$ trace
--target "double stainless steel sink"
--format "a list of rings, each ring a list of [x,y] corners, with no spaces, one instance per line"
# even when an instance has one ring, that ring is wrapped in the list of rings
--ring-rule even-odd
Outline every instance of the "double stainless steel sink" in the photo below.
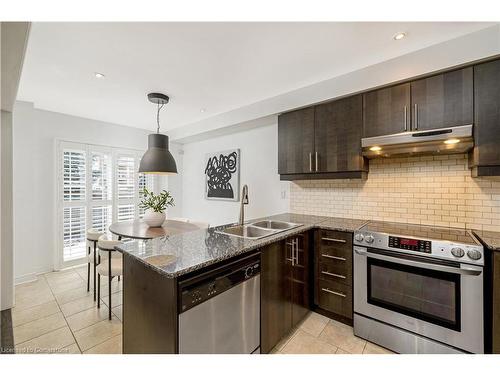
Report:
[[[299,224],[281,221],[269,220],[262,220],[256,222],[242,225],[238,225],[224,228],[216,232],[225,234],[242,238],[253,239],[258,239],[285,231],[300,226],[304,224]]]

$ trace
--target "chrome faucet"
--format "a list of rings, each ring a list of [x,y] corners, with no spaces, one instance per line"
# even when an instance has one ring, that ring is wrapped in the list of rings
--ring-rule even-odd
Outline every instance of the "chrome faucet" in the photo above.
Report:
[[[239,225],[243,225],[244,223],[244,205],[248,204],[248,186],[245,184],[242,189],[242,194],[240,208]]]

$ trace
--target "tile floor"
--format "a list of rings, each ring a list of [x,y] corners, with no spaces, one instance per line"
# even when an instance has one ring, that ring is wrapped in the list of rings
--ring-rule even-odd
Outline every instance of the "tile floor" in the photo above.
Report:
[[[86,291],[87,268],[83,267],[44,274],[37,281],[20,285],[15,287],[16,305],[12,310],[12,318],[16,353],[21,353],[118,354],[122,353],[122,281],[118,282],[116,278],[112,281],[112,320],[108,321],[108,285],[106,277],[101,278],[101,308],[97,310],[97,304],[93,301],[92,284],[90,293]],[[352,327],[348,326],[315,313],[310,313],[303,322],[274,348],[273,353],[280,354],[390,354],[388,350],[354,336]]]
[[[12,310],[12,318],[16,353],[91,353],[95,354],[100,353],[120,354],[122,350],[122,291],[122,281],[118,282],[116,277],[112,282],[112,320],[108,321],[108,281],[106,277],[101,277],[101,308],[97,310],[97,303],[93,300],[92,281],[90,293],[86,291],[87,266],[44,274],[39,277],[37,281],[16,286],[15,291],[16,305]]]

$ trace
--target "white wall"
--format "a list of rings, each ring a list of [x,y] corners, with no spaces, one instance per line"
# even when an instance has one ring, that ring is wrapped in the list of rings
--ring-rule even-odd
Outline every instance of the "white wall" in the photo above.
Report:
[[[55,225],[57,218],[56,206],[57,178],[55,149],[57,139],[115,147],[143,150],[147,149],[147,137],[148,131],[36,109],[31,103],[17,102],[13,114],[13,161],[14,171],[13,175],[14,187],[14,273],[16,283],[34,279],[37,273],[51,271],[55,262],[56,230]],[[174,156],[177,160],[180,156],[174,152]]]
[[[185,144],[184,148],[182,178],[183,202],[183,216],[196,220],[208,222],[214,225],[238,221],[240,202],[206,200],[204,196],[204,181],[205,157],[207,153],[239,148],[241,160],[240,169],[240,189],[246,183],[249,187],[249,203],[246,207],[246,218],[250,219],[289,211],[289,182],[280,182],[277,170],[277,124],[270,125],[202,141]],[[282,192],[286,195],[282,198]]]

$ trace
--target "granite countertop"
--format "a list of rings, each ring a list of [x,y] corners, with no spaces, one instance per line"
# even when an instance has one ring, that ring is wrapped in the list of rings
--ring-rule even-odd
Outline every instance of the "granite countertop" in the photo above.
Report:
[[[474,230],[473,230],[472,231],[477,238],[482,242],[484,246],[493,251],[500,251],[500,232]]]
[[[121,252],[135,257],[146,265],[170,278],[177,277],[218,262],[256,249],[266,245],[309,230],[315,228],[346,231],[354,231],[368,221],[319,216],[286,213],[248,221],[253,222],[270,219],[290,222],[303,225],[298,227],[256,240],[240,238],[216,232],[228,225],[206,229],[202,229],[150,240],[136,240],[125,243],[116,248]]]

